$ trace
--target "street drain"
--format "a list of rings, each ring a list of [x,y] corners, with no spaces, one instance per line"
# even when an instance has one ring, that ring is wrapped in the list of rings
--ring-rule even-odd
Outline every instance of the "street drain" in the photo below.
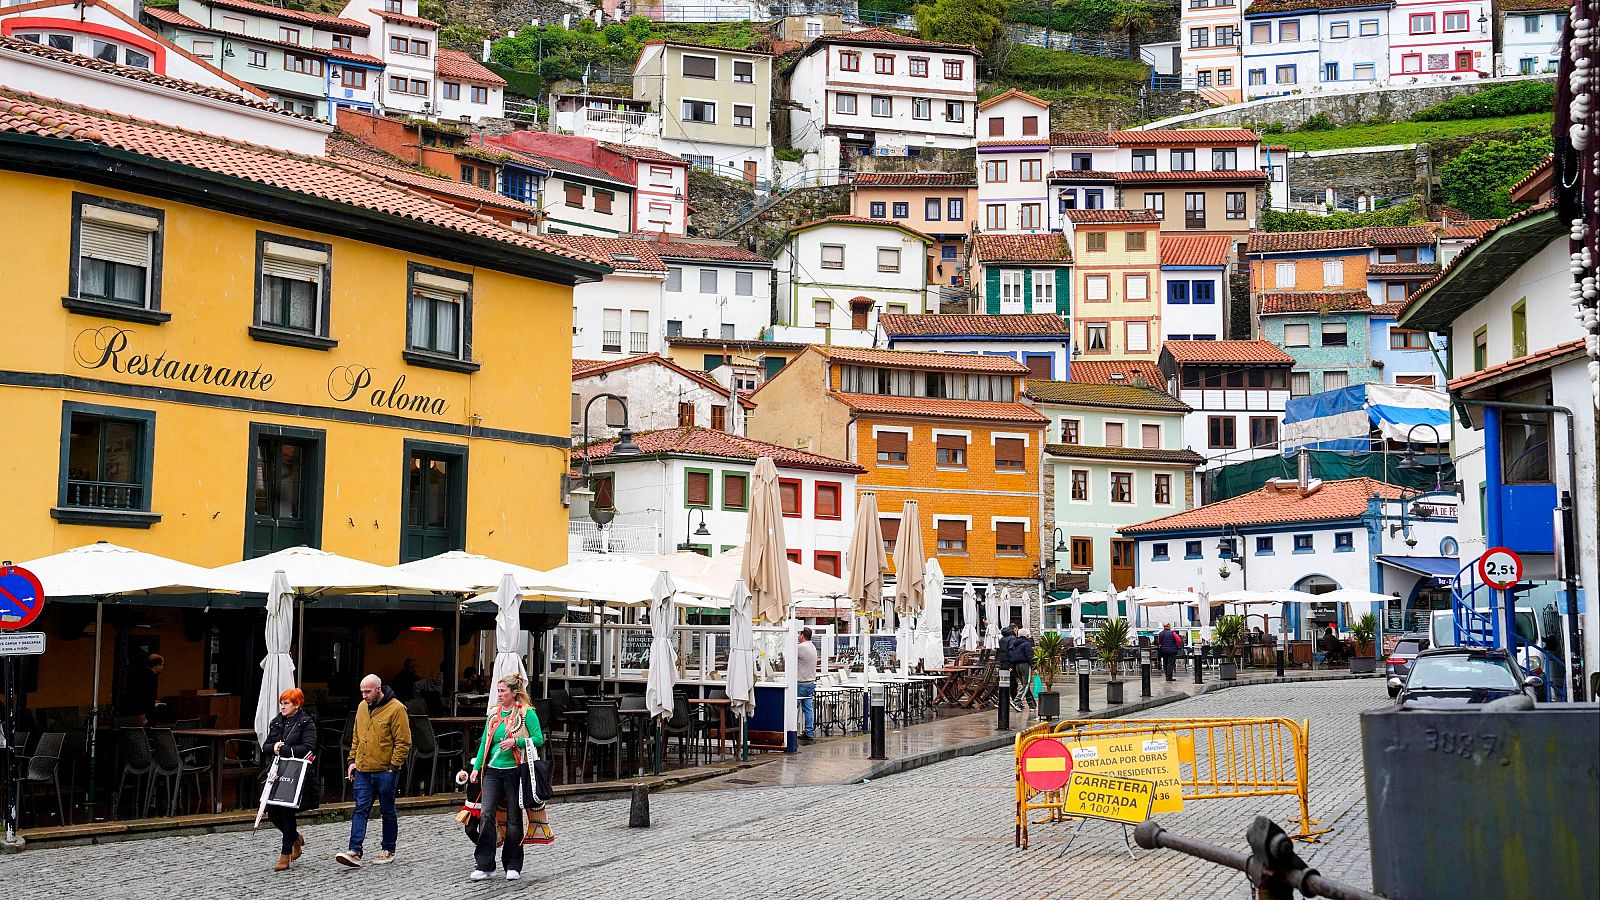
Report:
[[[726,780],[730,783],[745,785],[754,785],[759,783],[755,780],[738,778],[730,778]]]

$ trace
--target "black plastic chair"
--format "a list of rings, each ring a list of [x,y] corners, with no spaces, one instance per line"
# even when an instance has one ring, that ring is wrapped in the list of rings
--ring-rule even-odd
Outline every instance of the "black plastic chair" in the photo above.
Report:
[[[691,750],[697,763],[700,758],[700,737],[708,732],[705,723],[692,714],[686,694],[682,692],[674,692],[673,715],[665,722],[665,730],[668,737],[677,737],[681,765],[685,763],[686,753]]]
[[[40,735],[31,755],[27,759],[27,763],[21,779],[21,799],[29,802],[32,798],[32,789],[38,786],[45,786],[54,794],[58,809],[58,821],[63,825],[68,824],[65,808],[64,796],[57,774],[66,736],[63,732],[47,732]],[[19,740],[19,746],[26,745]]]
[[[113,804],[113,817],[120,813],[124,789],[130,777],[133,782],[135,800],[134,809],[136,813],[142,812],[142,807],[137,798],[143,798],[146,781],[153,776],[155,766],[148,737],[142,728],[134,727],[122,729],[119,735],[119,754],[122,761],[122,766]]]
[[[203,763],[194,758],[185,759],[170,728],[149,729],[148,735],[154,766],[145,805],[147,815],[155,798],[155,787],[158,780],[164,782],[168,790],[168,817],[175,816],[183,782],[186,777],[193,779],[196,800],[202,797],[200,778],[202,774],[209,776],[210,770],[209,760]]]
[[[621,729],[617,703],[612,701],[595,700],[588,703],[586,719],[581,771],[587,773],[590,747],[609,747],[614,757],[616,780],[621,780]],[[596,775],[598,779],[599,767],[597,762]]]

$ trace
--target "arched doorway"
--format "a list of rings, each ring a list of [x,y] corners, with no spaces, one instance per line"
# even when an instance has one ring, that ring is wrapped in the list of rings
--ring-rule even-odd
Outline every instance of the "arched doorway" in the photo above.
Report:
[[[1298,615],[1302,622],[1295,623],[1297,633],[1313,638],[1331,623],[1337,630],[1343,628],[1342,613],[1337,603],[1312,603],[1304,605]],[[1314,595],[1327,594],[1339,588],[1338,583],[1327,576],[1316,574],[1306,576],[1295,583],[1293,589]]]

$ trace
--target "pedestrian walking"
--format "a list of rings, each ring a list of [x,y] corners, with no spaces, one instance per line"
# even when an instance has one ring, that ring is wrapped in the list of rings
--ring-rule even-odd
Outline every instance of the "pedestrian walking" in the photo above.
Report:
[[[399,774],[410,752],[411,736],[408,713],[404,705],[376,674],[368,674],[360,683],[362,701],[356,712],[347,769],[347,779],[353,783],[355,797],[348,849],[336,855],[336,861],[356,869],[363,865],[363,847],[368,819],[374,799],[379,803],[382,820],[381,851],[371,860],[375,865],[394,861],[398,834],[398,820],[395,803]]]
[[[1013,693],[1011,700],[1014,709],[1021,711],[1025,705],[1031,709],[1035,706],[1032,691],[1032,664],[1034,657],[1034,643],[1028,630],[1017,627],[1015,633],[1008,646],[1009,657],[1011,661]]]
[[[797,662],[796,673],[797,695],[803,719],[802,724],[803,730],[799,738],[800,742],[809,743],[814,742],[815,715],[814,697],[819,655],[818,649],[812,639],[813,634],[810,627],[800,629],[796,656]]]
[[[315,719],[304,709],[304,694],[299,688],[290,688],[280,694],[277,715],[270,722],[267,737],[262,747],[264,757],[305,759],[312,756],[317,746],[317,728]],[[316,765],[307,766],[298,808],[269,804],[266,808],[267,817],[281,832],[281,853],[272,871],[285,871],[302,855],[304,840],[297,828],[297,813],[316,809],[320,802],[321,784]]]
[[[1175,680],[1175,661],[1182,651],[1182,639],[1173,629],[1171,623],[1164,623],[1162,629],[1158,634],[1156,640],[1156,646],[1161,658],[1165,681],[1171,682]]]
[[[537,759],[537,748],[544,745],[544,736],[522,675],[513,672],[495,684],[495,703],[489,710],[482,738],[472,765],[470,780],[481,783],[481,808],[475,854],[475,868],[469,878],[474,881],[490,879],[495,869],[495,851],[499,837],[495,813],[504,806],[506,826],[502,848],[502,859],[506,881],[518,881],[523,863],[524,824],[528,809],[538,802],[533,790],[532,761]],[[548,835],[548,826],[540,821],[535,828]]]

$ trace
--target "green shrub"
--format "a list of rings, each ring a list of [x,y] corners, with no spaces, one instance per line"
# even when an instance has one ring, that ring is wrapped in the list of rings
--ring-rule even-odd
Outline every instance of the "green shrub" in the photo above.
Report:
[[[1319,111],[1305,119],[1298,130],[1304,132],[1330,131],[1338,127],[1328,114]]]
[[[779,160],[789,162],[802,162],[804,158],[804,151],[798,148],[786,147],[775,148],[774,155]]]
[[[515,34],[495,41],[491,54],[494,61],[509,68],[538,74],[545,82],[580,79],[589,65],[623,71],[631,70],[644,43],[651,40],[670,40],[676,42],[741,49],[748,47],[758,38],[748,21],[707,24],[681,24],[652,23],[647,17],[635,16],[625,22],[610,24],[600,28],[588,19],[577,20],[571,29],[552,24],[539,28],[524,26]]]
[[[1109,91],[1120,88],[1125,92],[1145,81],[1149,67],[1138,61],[1115,59],[1093,55],[1050,50],[1029,45],[1014,44],[1009,46],[1001,73],[1004,81],[1026,88],[1032,86],[1044,87],[1090,89]]]
[[[1549,111],[1554,110],[1555,88],[1552,83],[1539,81],[1526,81],[1494,86],[1474,93],[1455,97],[1417,112],[1410,118],[1414,121],[1444,121],[1485,118]]]
[[[1423,221],[1419,206],[1413,202],[1364,213],[1338,211],[1325,215],[1295,211],[1266,210],[1262,213],[1259,220],[1259,230],[1263,232],[1286,232],[1349,229],[1419,224]]]
[[[1125,6],[1138,5],[1120,0],[1066,0],[1052,3],[1035,0],[1014,0],[1005,16],[1010,21],[1048,28],[1052,30],[1090,36],[1110,35],[1112,21]]]
[[[919,6],[916,11],[916,19],[920,36],[926,39],[971,46],[987,54],[1003,34],[1001,18],[1005,10],[1005,0],[935,0],[930,4]]]
[[[1515,142],[1501,141],[1487,141],[1468,146],[1455,157],[1439,167],[1441,190],[1445,202],[1476,218],[1495,218],[1507,216],[1524,207],[1511,201],[1508,190],[1536,167],[1552,152],[1553,144],[1551,137],[1546,134],[1532,136]]]

